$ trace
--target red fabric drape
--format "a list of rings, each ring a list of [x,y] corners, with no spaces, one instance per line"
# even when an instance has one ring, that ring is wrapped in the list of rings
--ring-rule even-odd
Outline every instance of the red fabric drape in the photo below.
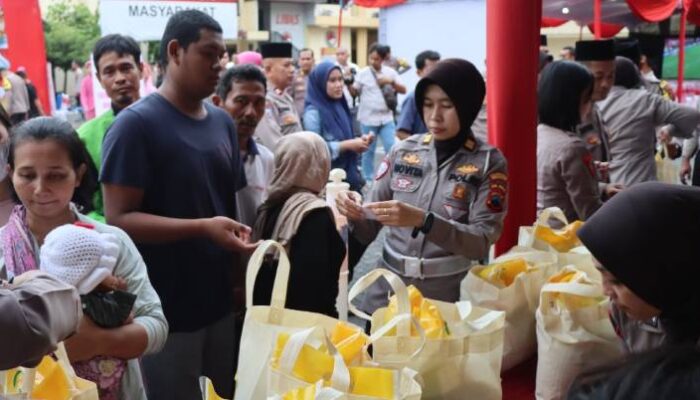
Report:
[[[537,108],[536,101],[538,66],[538,55],[542,2],[529,0],[488,0],[486,4],[487,8],[487,100],[489,141],[501,150],[508,161],[509,178],[508,203],[508,213],[501,238],[496,245],[497,254],[508,250],[517,243],[518,230],[520,226],[532,224],[535,218],[536,208],[536,124]],[[513,38],[519,38],[518,46],[513,46]]]
[[[39,98],[45,111],[50,112],[47,71],[46,64],[46,55],[43,28],[38,0],[3,0],[2,4],[5,17],[5,27],[8,43],[8,48],[0,51],[11,63],[11,70],[15,71],[20,66],[24,66],[27,71],[27,75],[37,89]]]
[[[662,21],[670,17],[676,9],[678,2],[677,0],[626,0],[629,7],[634,14],[641,19],[647,22],[657,22]]]
[[[554,18],[542,17],[540,27],[543,28],[556,27],[560,26],[564,24],[569,21],[566,19]]]
[[[691,0],[686,2],[688,8],[688,12],[687,21],[695,25],[700,25],[700,0]]]
[[[356,0],[354,4],[364,7],[375,8],[383,8],[397,5],[401,4],[405,2],[405,0]]]
[[[624,25],[601,23],[601,38],[609,38],[613,37],[621,31],[624,27]],[[590,22],[587,27],[591,33],[594,33],[594,24]]]

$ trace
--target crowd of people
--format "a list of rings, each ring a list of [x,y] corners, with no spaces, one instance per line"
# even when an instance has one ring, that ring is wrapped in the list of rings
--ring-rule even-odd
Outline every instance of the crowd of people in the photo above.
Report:
[[[336,229],[335,210],[350,221],[350,264],[385,227],[381,264],[432,299],[453,302],[459,300],[459,283],[473,265],[488,260],[490,249],[501,233],[509,202],[509,172],[505,156],[486,139],[485,79],[472,63],[429,50],[419,53],[415,62],[420,81],[399,108],[396,94],[408,92],[392,62],[390,47],[379,43],[369,47],[369,66],[360,68],[350,62],[347,49],[338,49],[337,59],[315,63],[313,50],[301,49],[296,70],[290,43],[265,43],[258,52],[242,52],[229,61],[219,23],[201,11],[187,10],[171,16],[160,43],[161,78],[154,92],[142,98],[140,91],[145,72],[139,45],[130,37],[113,33],[95,43],[92,62],[99,82],[111,100],[111,108],[74,130],[66,121],[30,113],[30,96],[14,97],[27,76],[8,77],[13,93],[0,118],[0,142],[7,167],[0,170],[0,249],[2,253],[1,328],[22,342],[0,356],[0,369],[36,363],[62,340],[78,374],[97,383],[102,399],[201,399],[199,377],[208,376],[220,397],[231,398],[234,393],[238,346],[245,308],[245,261],[262,240],[272,239],[286,247],[291,265],[286,307],[336,316],[339,272],[348,247]],[[642,74],[634,61],[616,55],[614,41],[581,41],[563,51],[561,60],[544,63],[539,79],[537,145],[537,209],[559,206],[570,220],[586,220],[579,236],[596,259],[613,306],[610,315],[628,353],[641,353],[666,346],[696,344],[700,338],[694,262],[698,257],[700,189],[654,183],[656,145],[683,144],[684,175],[697,151],[698,111],[666,100]],[[628,380],[648,377],[648,369],[683,362],[698,369],[697,349],[664,352],[641,359],[636,370],[585,376],[572,387],[572,399],[639,398]],[[275,274],[275,260],[267,259],[253,289],[254,304],[269,304]],[[339,193],[333,211],[322,196],[331,168],[344,169],[351,190]],[[359,308],[370,313],[388,303],[386,283],[375,283]],[[386,155],[376,168],[373,154],[380,139]],[[120,305],[117,310],[97,312],[106,300]]]

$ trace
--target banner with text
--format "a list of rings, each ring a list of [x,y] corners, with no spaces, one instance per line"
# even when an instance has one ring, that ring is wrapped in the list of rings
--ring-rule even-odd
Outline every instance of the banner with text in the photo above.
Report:
[[[117,33],[131,36],[138,41],[160,40],[168,20],[176,12],[188,9],[197,9],[211,16],[222,26],[224,39],[236,39],[238,35],[238,29],[237,4],[236,0],[191,0],[187,1],[177,0],[100,0],[99,12],[101,32],[103,36],[108,34]]]

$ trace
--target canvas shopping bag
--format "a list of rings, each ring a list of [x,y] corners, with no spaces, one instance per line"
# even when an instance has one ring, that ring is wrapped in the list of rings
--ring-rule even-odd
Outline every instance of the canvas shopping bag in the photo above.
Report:
[[[396,368],[408,367],[418,372],[423,388],[423,399],[460,399],[471,398],[484,400],[501,399],[500,375],[503,346],[504,313],[475,307],[469,302],[448,303],[427,299],[436,307],[444,321],[445,335],[429,336],[424,341],[413,331],[407,319],[388,334],[376,339],[373,343],[373,361],[381,366]],[[371,317],[356,308],[351,301],[380,278],[386,279],[394,291],[398,316],[410,311],[408,289],[397,275],[385,269],[377,269],[360,278],[350,290],[350,309],[355,315],[371,321],[373,334],[386,329],[387,321],[394,321],[386,316],[389,307],[379,309]]]
[[[681,184],[680,177],[680,166],[673,160],[667,156],[667,145],[661,145],[655,156],[655,160],[657,180],[660,182],[672,184]]]
[[[621,347],[609,318],[609,300],[603,294],[601,284],[590,279],[586,273],[571,267],[566,267],[563,271],[552,277],[542,289],[540,303],[536,316],[537,323],[538,361],[536,383],[536,399],[541,400],[551,400],[564,399],[571,384],[576,377],[586,371],[613,361],[621,357]]]
[[[268,362],[274,348],[277,335],[282,332],[290,334],[311,327],[319,327],[331,331],[339,321],[333,318],[321,314],[294,310],[285,309],[286,295],[290,269],[289,261],[283,246],[271,240],[267,240],[260,245],[250,258],[246,274],[246,313],[242,333],[240,346],[235,399],[240,400],[250,400],[265,399],[267,395],[267,380]],[[253,306],[253,293],[256,278],[267,252],[274,249],[278,251],[279,259],[270,302],[270,306]]]
[[[415,378],[415,374],[408,370],[396,370],[367,365],[347,366],[343,357],[322,329],[318,328],[310,328],[291,335],[280,333],[274,354],[271,358],[268,386],[268,395],[273,396],[303,390],[311,383],[320,381],[323,387],[329,387],[344,395],[339,398],[358,400],[419,400],[421,396],[421,389]]]
[[[487,266],[474,266],[461,283],[461,300],[469,301],[476,306],[505,312],[505,330],[502,371],[507,371],[532,357],[537,352],[537,345],[535,329],[535,315],[539,302],[540,291],[549,276],[557,271],[557,256],[552,253],[523,248],[515,248],[507,253],[495,259],[493,263]]]
[[[28,398],[24,395],[30,392],[29,399],[53,400],[99,400],[96,384],[77,376],[70,363],[63,343],[59,343],[57,350],[54,354],[56,359],[51,356],[45,356],[36,368],[16,368],[2,373],[2,391],[0,391],[0,398]]]

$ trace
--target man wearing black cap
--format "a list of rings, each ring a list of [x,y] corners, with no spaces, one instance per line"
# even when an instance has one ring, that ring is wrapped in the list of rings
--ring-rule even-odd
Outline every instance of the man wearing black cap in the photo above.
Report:
[[[623,188],[619,185],[610,183],[607,170],[610,159],[609,142],[609,136],[599,108],[595,103],[606,98],[614,83],[615,77],[615,61],[614,44],[612,40],[590,40],[576,42],[575,54],[576,60],[586,66],[594,78],[594,86],[592,96],[594,104],[588,117],[584,118],[578,129],[588,149],[593,156],[598,168],[600,193],[605,197],[611,197]]]
[[[287,93],[287,89],[292,83],[294,76],[294,69],[292,57],[292,47],[290,43],[266,43],[260,46],[263,59],[263,65],[268,83],[265,115],[256,129],[255,135],[262,144],[274,152],[277,143],[282,136],[303,130],[293,98]]]

